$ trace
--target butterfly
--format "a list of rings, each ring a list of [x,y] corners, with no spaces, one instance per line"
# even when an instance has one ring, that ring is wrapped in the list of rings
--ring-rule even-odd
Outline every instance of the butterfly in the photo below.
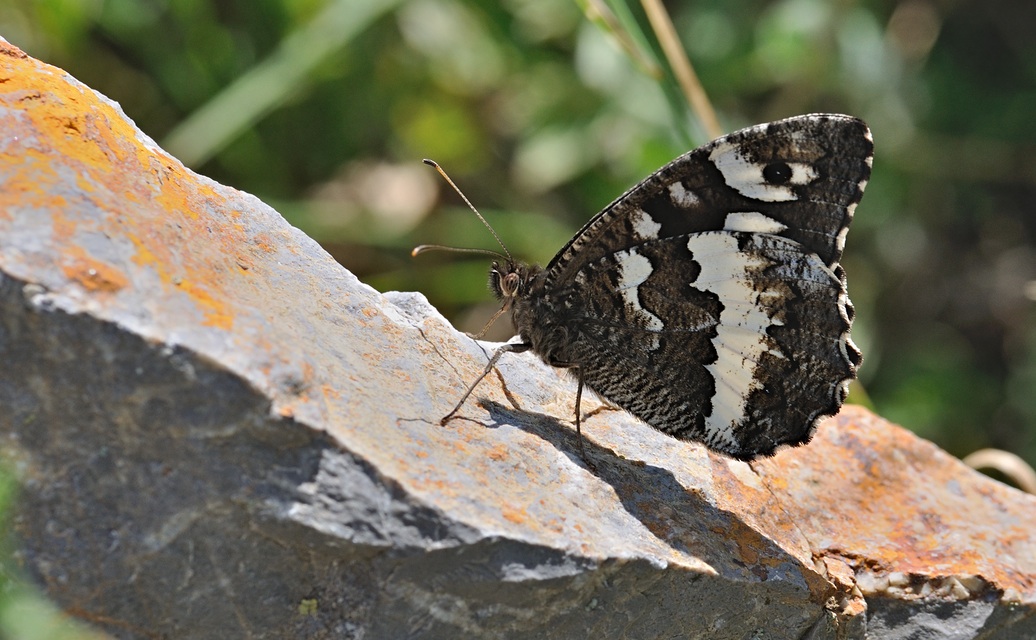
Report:
[[[570,369],[577,380],[576,427],[580,437],[580,406],[583,386],[673,438],[703,443],[709,449],[744,461],[771,455],[780,447],[808,443],[820,418],[838,413],[863,357],[849,337],[854,314],[840,260],[850,222],[870,175],[874,143],[867,125],[856,117],[814,113],[750,127],[730,134],[680,156],[620,196],[580,230],[544,268],[519,262],[501,254],[488,271],[490,287],[502,304],[500,313],[509,312],[520,341],[503,344],[443,423],[451,419],[504,354],[531,351],[549,365]]]

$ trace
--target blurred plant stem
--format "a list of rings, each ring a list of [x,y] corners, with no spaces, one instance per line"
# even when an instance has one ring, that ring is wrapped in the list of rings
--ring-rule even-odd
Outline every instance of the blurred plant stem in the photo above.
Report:
[[[688,103],[702,124],[709,138],[718,138],[725,132],[719,122],[710,100],[696,73],[678,36],[668,13],[660,0],[641,0],[644,8],[667,59]]]
[[[188,166],[199,166],[218,153],[234,138],[268,113],[292,97],[312,75],[312,70],[346,45],[379,17],[401,4],[402,0],[335,0],[299,29],[284,39],[273,54],[242,76],[179,124],[162,142],[162,146]]]

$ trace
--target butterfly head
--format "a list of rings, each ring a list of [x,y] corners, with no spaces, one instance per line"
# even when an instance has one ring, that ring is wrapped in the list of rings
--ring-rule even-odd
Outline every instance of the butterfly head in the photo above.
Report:
[[[528,265],[510,260],[502,263],[498,261],[493,262],[489,272],[489,286],[495,295],[503,304],[503,311],[511,308],[516,300],[526,295],[531,279],[541,271],[540,267]]]

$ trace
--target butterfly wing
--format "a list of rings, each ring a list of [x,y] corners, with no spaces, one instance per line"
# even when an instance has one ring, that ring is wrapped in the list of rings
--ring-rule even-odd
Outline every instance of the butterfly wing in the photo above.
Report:
[[[865,124],[849,116],[809,115],[741,130],[679,157],[630,190],[588,223],[547,267],[541,287],[515,315],[517,327],[546,361],[576,363],[587,386],[660,430],[742,459],[771,454],[780,445],[808,442],[820,417],[838,412],[861,358],[848,336],[853,314],[839,261],[846,231],[869,175],[873,145]]]
[[[781,444],[799,444],[809,439],[817,417],[836,412],[844,398],[846,384],[854,375],[860,356],[848,338],[850,319],[842,282],[815,254],[804,251],[799,243],[778,236],[745,232],[713,231],[652,241],[605,257],[581,270],[591,287],[578,289],[578,330],[569,342],[571,360],[580,363],[585,384],[660,430],[678,438],[699,441],[713,449],[741,459],[770,454]],[[606,286],[609,296],[593,291]]]
[[[606,254],[633,246],[650,239],[723,229],[731,213],[756,212],[786,227],[778,233],[802,244],[832,268],[840,258],[849,224],[869,178],[874,144],[866,124],[855,117],[834,114],[810,114],[742,129],[678,157],[623,194],[590,221],[570,241],[547,266],[547,286],[573,278],[577,270]],[[786,180],[780,181],[782,163],[790,172]],[[751,222],[751,216],[738,218]]]

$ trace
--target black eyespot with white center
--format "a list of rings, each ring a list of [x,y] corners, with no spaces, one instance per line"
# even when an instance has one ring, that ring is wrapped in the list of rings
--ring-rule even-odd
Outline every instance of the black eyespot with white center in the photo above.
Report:
[[[775,162],[766,166],[763,170],[763,177],[768,183],[778,185],[787,183],[791,180],[793,173],[792,169],[786,162]]]

